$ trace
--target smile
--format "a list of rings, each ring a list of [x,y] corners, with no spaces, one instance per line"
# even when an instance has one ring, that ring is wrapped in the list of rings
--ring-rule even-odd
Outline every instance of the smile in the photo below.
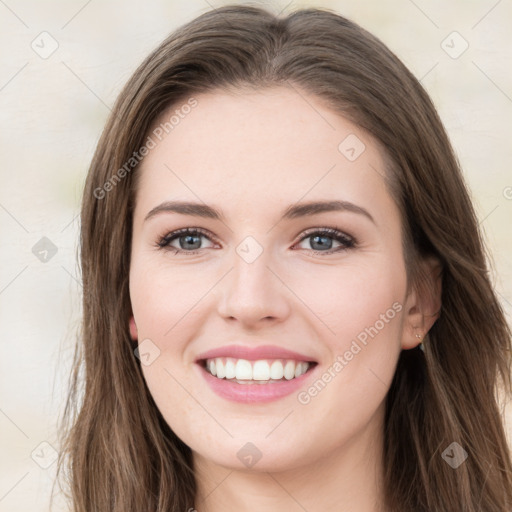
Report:
[[[206,359],[204,363],[206,371],[218,379],[224,379],[233,380],[239,384],[260,384],[277,383],[286,380],[288,381],[299,377],[307,372],[311,363],[304,361],[300,361],[280,359],[271,360],[265,359],[253,361],[244,359],[226,358],[218,357],[216,358]]]
[[[277,345],[257,345],[252,339],[252,345],[240,343],[222,346],[203,352],[196,357],[194,366],[200,377],[205,380],[211,391],[218,396],[228,401],[242,403],[261,403],[277,400],[298,391],[318,373],[317,369],[319,365],[312,354],[302,354]]]

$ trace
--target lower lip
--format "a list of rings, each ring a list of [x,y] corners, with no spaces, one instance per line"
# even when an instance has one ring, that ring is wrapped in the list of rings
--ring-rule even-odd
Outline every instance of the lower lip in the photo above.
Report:
[[[304,374],[290,380],[260,384],[256,382],[251,384],[240,384],[230,379],[220,379],[210,374],[204,367],[198,364],[201,373],[212,390],[219,396],[228,400],[241,403],[261,403],[274,401],[289,395],[303,386],[305,381],[314,371],[317,365],[310,369]]]

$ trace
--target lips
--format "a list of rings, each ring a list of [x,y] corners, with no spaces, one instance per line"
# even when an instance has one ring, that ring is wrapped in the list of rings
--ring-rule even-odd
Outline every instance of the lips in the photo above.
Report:
[[[210,387],[218,396],[231,401],[248,403],[257,402],[267,402],[278,399],[290,394],[303,385],[305,380],[309,378],[318,363],[310,356],[276,346],[247,347],[240,345],[231,345],[210,350],[199,355],[196,359],[197,367]]]
[[[243,359],[252,361],[268,359],[266,360],[284,359],[313,363],[318,362],[311,356],[285,349],[281,347],[268,345],[255,347],[248,347],[240,345],[229,345],[207,351],[199,355],[196,359],[196,364],[208,359],[223,358]]]

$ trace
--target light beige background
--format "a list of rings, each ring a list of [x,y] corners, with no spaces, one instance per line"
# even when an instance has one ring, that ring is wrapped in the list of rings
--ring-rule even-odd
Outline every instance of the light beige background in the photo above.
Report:
[[[157,0],[148,2],[84,0],[47,2],[4,0],[0,2],[0,152],[1,156],[0,221],[2,239],[0,257],[0,318],[1,340],[0,385],[0,511],[47,511],[55,467],[52,463],[52,447],[58,450],[55,426],[64,401],[75,331],[80,317],[80,286],[76,261],[79,221],[77,217],[84,176],[105,120],[121,87],[144,57],[177,26],[206,11],[230,2]],[[387,1],[275,1],[276,12],[304,6],[328,7],[356,21],[382,39],[421,80],[435,102],[464,169],[493,259],[493,279],[509,319],[512,308],[512,277],[510,221],[512,217],[511,132],[512,104],[512,3],[504,0],[460,1],[393,0]],[[40,261],[31,250],[42,237],[50,238],[58,252],[46,262]],[[50,50],[53,39],[59,44],[55,52],[44,60],[32,47],[39,45],[39,52]],[[512,435],[512,420],[507,431]]]

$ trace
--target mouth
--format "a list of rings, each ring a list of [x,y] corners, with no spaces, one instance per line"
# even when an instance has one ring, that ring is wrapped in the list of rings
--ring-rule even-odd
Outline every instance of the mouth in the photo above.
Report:
[[[251,404],[266,403],[278,400],[297,392],[315,377],[318,362],[295,359],[261,359],[253,360],[230,357],[210,357],[196,361],[196,367],[210,389],[218,396],[227,401],[242,404]]]
[[[256,345],[251,346],[238,343],[215,348],[198,355],[194,366],[211,390],[218,396],[229,401],[241,403],[255,403],[268,402],[280,399],[297,391],[314,378],[318,364],[311,356],[290,350],[278,345]]]
[[[198,362],[207,373],[219,380],[226,380],[244,385],[251,385],[274,384],[297,379],[313,369],[318,364],[313,361],[305,361],[290,359],[262,359],[256,360],[240,359],[228,357],[217,357],[199,360]]]

